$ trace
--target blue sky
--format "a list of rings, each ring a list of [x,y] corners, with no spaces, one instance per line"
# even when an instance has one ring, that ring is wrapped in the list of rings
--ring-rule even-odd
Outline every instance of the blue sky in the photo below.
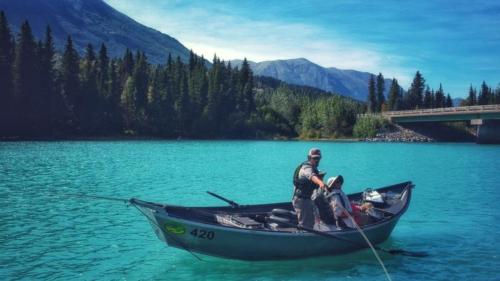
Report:
[[[215,53],[224,60],[246,58],[256,61],[297,58],[302,57],[323,66],[377,73],[382,72],[386,78],[397,78],[404,88],[408,88],[416,71],[420,70],[430,87],[436,89],[442,83],[445,91],[456,97],[465,97],[470,84],[478,88],[483,80],[495,89],[500,84],[500,1],[290,1],[174,1],[152,0],[104,0],[110,5],[139,22],[176,38],[188,48],[211,59]]]

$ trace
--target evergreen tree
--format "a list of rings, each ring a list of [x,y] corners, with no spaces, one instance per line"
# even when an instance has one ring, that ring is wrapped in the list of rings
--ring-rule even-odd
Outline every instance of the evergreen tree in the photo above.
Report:
[[[466,103],[468,106],[472,106],[477,104],[476,88],[473,89],[472,85],[470,85],[468,99],[467,97]]]
[[[15,104],[14,109],[17,114],[16,121],[17,132],[22,135],[32,135],[36,130],[35,123],[37,119],[36,113],[38,110],[35,99],[38,94],[38,85],[40,77],[38,72],[39,66],[38,64],[39,60],[37,56],[37,47],[29,24],[26,20],[22,25],[18,38],[18,42],[16,46],[16,53],[13,70],[13,75],[15,99]]]
[[[435,108],[436,106],[436,95],[434,89],[431,89],[431,108]]]
[[[119,70],[120,76],[119,75],[120,80],[120,84],[124,85],[128,79],[128,76],[132,75],[134,70],[135,63],[133,55],[131,51],[127,48],[124,55],[122,59],[122,63],[120,65],[120,72]]]
[[[251,112],[255,110],[254,102],[253,97],[253,74],[247,61],[245,57],[241,67],[240,76],[240,81],[242,89],[241,96],[242,94],[242,103],[240,107],[245,114],[249,116]]]
[[[79,126],[77,116],[81,108],[80,80],[79,77],[80,72],[79,65],[80,58],[73,46],[72,40],[69,35],[65,46],[65,50],[63,54],[60,77],[61,83],[61,94],[67,102],[69,114],[67,115],[71,116],[68,121],[71,128],[72,133],[78,131]]]
[[[14,47],[13,40],[7,19],[3,11],[0,11],[0,136],[7,136],[12,134],[14,129],[12,126],[14,118],[13,103],[13,87],[12,68],[14,57]]]
[[[432,96],[430,88],[427,86],[425,91],[423,103],[423,108],[430,109],[428,108],[432,108],[433,103],[432,98]]]
[[[401,90],[399,85],[397,79],[393,78],[389,91],[389,93],[388,106],[389,110],[400,110],[401,108],[397,106],[400,104],[400,92]]]
[[[138,110],[144,111],[147,103],[148,77],[149,79],[149,67],[146,56],[143,52],[137,52],[136,57],[136,63],[133,72],[133,78],[136,89],[136,106]]]
[[[204,121],[206,124],[206,133],[210,135],[218,133],[219,117],[219,110],[220,106],[219,104],[221,100],[220,95],[222,83],[222,64],[215,54],[212,63],[212,67],[209,72],[208,77],[208,82],[207,103],[206,107],[204,111]]]
[[[496,89],[495,92],[495,104],[500,104],[500,84],[499,84]]]
[[[188,90],[188,85],[186,74],[181,67],[179,71],[179,95],[176,102],[175,107],[177,114],[178,127],[177,129],[179,136],[188,136],[190,132],[191,124],[191,111],[190,100]]]
[[[408,109],[422,108],[423,99],[423,95],[425,87],[425,80],[419,71],[417,71],[410,88],[408,91],[408,95],[407,104]]]
[[[103,112],[102,101],[99,96],[98,92],[97,69],[97,64],[95,52],[92,44],[88,44],[85,51],[85,56],[82,62],[81,77],[82,89],[81,106],[79,112],[79,118],[82,132],[87,135],[95,135],[102,131],[100,127],[100,122],[103,118],[102,113]]]
[[[453,107],[453,102],[451,98],[450,94],[447,94],[446,98],[445,107]]]
[[[439,88],[435,93],[435,100],[434,107],[437,108],[441,108],[445,107],[446,103],[446,98],[444,94],[443,87],[442,89],[442,84],[440,84]]]
[[[368,88],[368,112],[373,113],[377,111],[377,100],[375,92],[375,79],[373,75],[371,75],[370,78]]]
[[[121,107],[123,115],[124,129],[124,134],[135,134],[137,129],[137,114],[136,103],[137,87],[135,86],[135,82],[132,76],[129,76],[126,81],[121,98]]]
[[[161,72],[161,67],[156,67],[150,80],[150,83],[148,87],[147,100],[146,115],[148,119],[148,125],[147,132],[155,134],[159,134],[161,126],[161,103],[162,99],[161,94],[161,86],[160,82]]]
[[[61,122],[62,116],[59,114],[65,111],[62,107],[63,103],[55,89],[55,77],[54,60],[55,50],[50,27],[47,26],[45,34],[45,40],[43,44],[39,49],[39,67],[40,83],[38,99],[36,102],[40,108],[40,115],[37,119],[37,126],[42,134],[51,134],[57,123]]]
[[[106,113],[110,121],[108,125],[110,132],[116,133],[120,133],[122,130],[122,120],[121,105],[121,89],[116,65],[116,61],[110,61],[109,79],[108,90],[109,95],[106,102]]]
[[[385,98],[384,94],[385,88],[385,83],[383,75],[380,72],[377,77],[376,85],[377,99],[377,106],[376,110],[379,112],[381,112],[384,104],[385,102]]]
[[[489,101],[490,97],[490,90],[487,84],[483,80],[478,98],[478,104],[481,105],[487,105]]]
[[[109,90],[109,62],[110,64],[109,58],[107,53],[107,49],[104,43],[102,43],[99,52],[97,72],[97,81],[99,92],[99,96],[106,98],[110,95]]]

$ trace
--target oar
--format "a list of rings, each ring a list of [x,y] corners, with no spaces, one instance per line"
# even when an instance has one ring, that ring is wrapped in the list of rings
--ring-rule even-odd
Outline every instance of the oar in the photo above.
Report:
[[[229,204],[234,208],[240,207],[241,206],[237,203],[231,200],[225,198],[212,192],[208,191],[206,191],[208,194],[225,202]]]

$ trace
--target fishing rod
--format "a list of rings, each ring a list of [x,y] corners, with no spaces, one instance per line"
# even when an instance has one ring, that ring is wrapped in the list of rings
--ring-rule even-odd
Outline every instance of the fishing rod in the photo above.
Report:
[[[360,227],[356,222],[352,216],[350,215],[348,211],[344,209],[344,211],[352,222],[356,228],[365,240],[369,246],[373,253],[383,269],[388,280],[391,281],[392,281],[392,279],[389,274],[385,266],[380,257],[376,251],[376,249],[372,244],[368,238]]]
[[[69,197],[73,197],[89,199],[94,199],[105,200],[109,201],[122,202],[126,204],[129,204],[133,206],[153,224],[159,229],[163,229],[158,224],[156,221],[152,220],[149,216],[144,213],[144,211],[135,204],[133,199],[127,199],[112,197],[101,196],[81,194],[71,194],[67,193],[62,195]],[[178,244],[185,250],[193,256],[198,260],[201,261],[205,261],[202,259],[188,248],[186,245],[167,232],[165,232],[161,231],[164,233],[168,236]]]
[[[102,200],[113,201],[122,202],[126,204],[131,203],[131,199],[126,199],[113,197],[99,196],[83,194],[76,194],[66,193],[61,195],[68,197],[73,197],[91,199],[98,199]]]

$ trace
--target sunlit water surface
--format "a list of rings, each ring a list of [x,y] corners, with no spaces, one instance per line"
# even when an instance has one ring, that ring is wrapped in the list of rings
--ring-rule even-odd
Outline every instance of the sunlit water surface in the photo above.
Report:
[[[305,157],[306,151],[313,146],[321,147],[324,155],[320,168],[328,172],[327,176],[342,174],[346,180],[344,188],[348,193],[410,180],[416,184],[411,206],[383,247],[397,247],[418,251],[426,251],[431,255],[423,259],[382,254],[382,258],[393,280],[500,280],[499,236],[500,202],[500,146],[465,144],[425,144],[235,141],[71,141],[67,142],[0,142],[0,280],[30,279],[35,280],[208,280],[386,280],[383,272],[370,250],[365,250],[347,255],[278,262],[247,262],[200,256],[204,261],[199,261],[188,253],[165,245],[156,238],[147,221],[135,209],[118,202],[72,198],[65,194],[78,193],[126,198],[135,197],[151,201],[192,206],[209,206],[225,204],[204,193],[209,190],[245,204],[290,201],[292,190],[291,181],[293,170]]]

